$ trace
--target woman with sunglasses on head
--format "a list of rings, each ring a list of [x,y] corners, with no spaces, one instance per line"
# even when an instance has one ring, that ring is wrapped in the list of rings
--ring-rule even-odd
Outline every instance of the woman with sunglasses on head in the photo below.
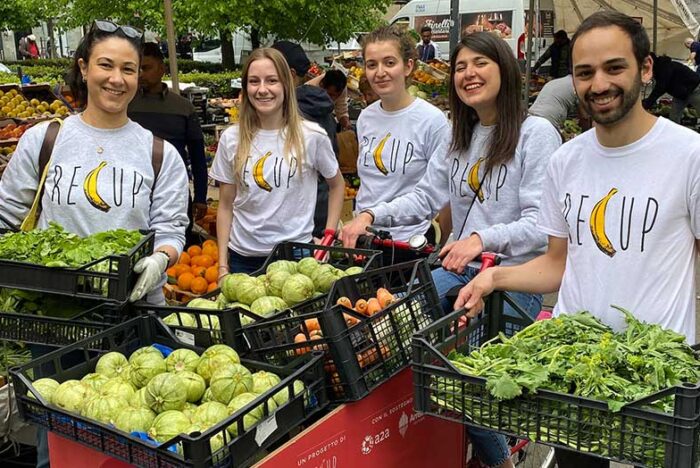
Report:
[[[544,250],[547,239],[536,227],[542,185],[549,157],[561,145],[561,139],[556,129],[545,119],[526,115],[521,99],[522,79],[515,57],[506,42],[489,33],[474,33],[464,37],[451,55],[450,94],[450,107],[452,114],[452,136],[431,160],[425,175],[413,191],[390,202],[373,205],[344,228],[341,237],[346,245],[352,245],[368,225],[400,225],[428,219],[448,204],[451,208],[454,241],[441,250],[443,268],[433,271],[433,277],[444,309],[451,312],[452,306],[446,298],[446,292],[457,286],[463,286],[479,272],[481,252],[494,252],[502,256],[502,264],[517,264],[526,262]],[[492,432],[471,427],[470,438],[481,461],[488,466],[513,467],[505,437]],[[533,317],[540,311],[542,296],[521,293],[510,293],[516,303]]]
[[[68,81],[73,95],[85,105],[83,113],[65,119],[55,141],[47,168],[37,227],[46,228],[50,222],[56,222],[70,232],[83,236],[119,228],[155,231],[155,253],[137,262],[134,268],[140,275],[130,298],[133,302],[147,295],[150,303],[164,303],[162,288],[167,267],[175,263],[184,245],[184,235],[187,219],[188,177],[182,160],[175,148],[166,142],[159,150],[150,132],[127,118],[127,107],[137,91],[143,37],[141,32],[129,26],[120,26],[108,21],[96,21],[77,47]],[[27,215],[40,185],[39,156],[49,124],[37,124],[23,135],[0,183],[0,214],[9,222],[19,226]]]
[[[359,147],[357,170],[361,183],[356,199],[356,211],[360,212],[382,202],[388,202],[406,193],[410,193],[426,171],[428,163],[441,141],[449,137],[449,123],[443,112],[423,99],[410,96],[406,85],[415,67],[415,44],[410,36],[392,27],[382,27],[367,35],[363,41],[363,55],[366,79],[379,99],[361,112],[357,124]],[[415,219],[400,225],[392,223],[388,230],[394,240],[406,241],[415,234],[427,235],[432,242],[435,238],[430,219]],[[401,250],[394,253],[395,261],[403,260]]]
[[[217,214],[217,230],[220,276],[233,272],[252,273],[260,268],[277,243],[285,241],[311,242],[319,172],[330,185],[326,229],[336,229],[343,203],[344,183],[337,161],[326,132],[316,124],[302,119],[298,111],[293,78],[284,56],[276,49],[262,48],[254,50],[243,68],[240,122],[222,133],[217,152],[211,171],[211,177],[219,182],[219,202]]]

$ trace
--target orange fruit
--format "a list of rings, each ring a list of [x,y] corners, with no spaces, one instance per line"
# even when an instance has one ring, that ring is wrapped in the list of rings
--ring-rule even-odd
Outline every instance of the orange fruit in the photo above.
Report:
[[[218,279],[218,268],[214,266],[207,268],[206,269],[204,277],[209,283],[216,282]]]
[[[202,248],[204,248],[210,246],[217,247],[217,242],[211,239],[207,239],[209,240],[205,240],[202,244]]]
[[[191,291],[195,294],[202,294],[206,292],[208,288],[208,283],[205,278],[201,277],[195,277],[191,282],[191,288],[190,286]]]
[[[174,266],[172,267],[171,267],[166,270],[167,278],[168,283],[173,284],[177,283],[177,270],[175,266]]]
[[[206,255],[211,257],[214,259],[218,258],[218,248],[215,246],[208,245],[203,247],[202,251],[202,255]]]
[[[191,273],[196,277],[203,277],[205,276],[206,268],[203,266],[195,266],[191,268]]]
[[[189,254],[185,252],[182,252],[179,259],[178,263],[183,264],[189,265],[191,261],[191,258]]]
[[[199,261],[198,265],[208,268],[214,265],[215,261],[214,258],[208,255],[200,255],[199,257]]]
[[[215,281],[208,284],[207,292],[211,292],[217,289],[218,287],[218,283]]]
[[[191,289],[191,286],[195,278],[193,274],[189,272],[180,275],[178,278],[177,284],[180,289],[188,291]]]
[[[201,255],[197,255],[192,257],[191,258],[191,265],[194,266],[198,266],[200,265]]]
[[[183,274],[184,273],[190,272],[190,266],[185,264],[177,264],[173,267],[175,271],[175,277],[177,278]]]
[[[194,245],[192,246],[191,246],[187,249],[187,253],[191,256],[189,257],[194,257],[200,255],[201,255],[202,251],[201,247]]]

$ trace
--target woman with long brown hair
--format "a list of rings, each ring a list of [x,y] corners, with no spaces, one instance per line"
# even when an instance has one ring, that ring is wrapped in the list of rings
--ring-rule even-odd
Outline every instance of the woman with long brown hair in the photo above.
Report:
[[[453,307],[446,298],[447,292],[456,287],[464,285],[479,272],[481,252],[493,252],[502,257],[502,264],[521,264],[544,250],[547,239],[536,227],[542,185],[549,157],[562,143],[557,130],[545,119],[526,115],[521,99],[522,80],[520,70],[511,50],[505,42],[490,33],[474,33],[464,37],[451,55],[450,104],[452,115],[452,137],[431,160],[425,175],[413,191],[388,203],[379,203],[362,213],[349,225],[343,229],[342,237],[346,245],[354,245],[357,236],[370,224],[382,226],[414,223],[418,220],[429,219],[445,206],[450,206],[454,240],[441,250],[442,267],[432,272],[443,307],[449,311]],[[491,432],[470,429],[470,437],[482,462],[488,466],[507,467],[513,466],[504,437]],[[524,310],[534,316],[539,312],[542,301],[541,295],[511,293],[511,297]]]
[[[314,209],[316,204],[317,172],[327,179],[330,189],[327,228],[336,229],[343,203],[344,183],[332,148],[325,132],[316,124],[303,120],[299,114],[291,72],[282,54],[275,49],[264,48],[253,51],[245,65],[242,77],[243,84],[239,124],[223,131],[210,176],[220,183],[217,229],[220,275],[232,272],[252,272],[260,268],[275,245],[283,241],[310,242],[312,238]]]

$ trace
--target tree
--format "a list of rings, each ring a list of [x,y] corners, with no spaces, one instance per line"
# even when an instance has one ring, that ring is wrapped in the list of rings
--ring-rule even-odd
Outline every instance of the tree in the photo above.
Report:
[[[285,39],[309,42],[322,45],[334,41],[342,42],[350,39],[355,33],[372,30],[381,20],[383,14],[391,3],[391,0],[355,0],[351,2],[342,2],[335,0],[238,0],[208,0],[205,9],[199,0],[181,0],[190,5],[182,8],[194,19],[196,29],[201,32],[227,31],[232,32],[241,29],[249,34],[254,47],[258,46],[256,39]],[[226,36],[220,32],[221,38]]]

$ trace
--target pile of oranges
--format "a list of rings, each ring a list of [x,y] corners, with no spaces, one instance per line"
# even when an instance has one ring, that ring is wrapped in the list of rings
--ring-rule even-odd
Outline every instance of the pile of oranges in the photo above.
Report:
[[[212,240],[206,240],[201,246],[195,245],[189,247],[181,255],[177,264],[171,267],[166,271],[169,283],[177,286],[182,291],[190,292],[196,295],[200,295],[217,289],[218,269],[218,250],[216,242]]]

